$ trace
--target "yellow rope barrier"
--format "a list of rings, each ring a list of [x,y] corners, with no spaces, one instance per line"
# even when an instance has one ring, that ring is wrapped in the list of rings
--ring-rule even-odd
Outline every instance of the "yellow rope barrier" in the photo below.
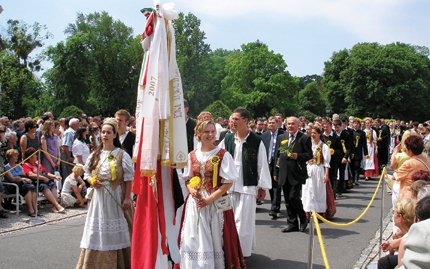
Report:
[[[387,171],[385,167],[384,166],[383,172],[382,170],[381,176],[375,191],[372,197],[370,202],[364,211],[354,220],[348,223],[344,224],[339,224],[329,221],[317,213],[313,211],[312,214],[315,225],[321,250],[322,256],[324,263],[326,269],[330,268],[325,250],[320,228],[319,226],[318,219],[322,221],[327,224],[337,227],[346,227],[350,226],[355,223],[359,220],[366,214],[373,202],[377,194],[380,187],[381,181],[382,183],[383,178],[387,176]]]
[[[62,162],[72,166],[76,166],[75,165],[74,163],[70,163],[60,159],[60,158],[54,156],[45,151],[39,149],[31,155],[10,169],[0,174],[0,177],[4,176],[6,174],[14,169],[20,165],[21,165],[26,161],[39,152],[45,153],[58,160],[60,160],[60,162]]]
[[[372,197],[370,202],[364,211],[354,220],[348,223],[343,224],[339,224],[334,222],[332,222],[326,219],[317,213],[315,213],[317,218],[327,224],[330,225],[337,227],[347,227],[352,225],[359,221],[367,212],[372,204],[377,194],[384,176],[386,176],[387,172],[385,166],[381,174],[381,176],[375,191]]]
[[[321,233],[317,217],[316,215],[317,213],[313,211],[312,213],[313,217],[313,219],[317,233],[318,238],[321,250],[322,256],[324,263],[326,269],[330,269],[330,268],[325,250],[324,244],[323,242]]]

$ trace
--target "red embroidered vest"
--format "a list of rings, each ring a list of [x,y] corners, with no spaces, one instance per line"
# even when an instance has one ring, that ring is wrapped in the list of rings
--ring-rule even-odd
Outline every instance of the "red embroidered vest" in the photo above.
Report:
[[[209,195],[210,194],[218,189],[221,185],[221,180],[220,173],[219,173],[223,157],[226,151],[227,150],[221,149],[220,149],[216,155],[220,159],[218,167],[218,175],[217,184],[214,189],[213,184],[213,171],[214,166],[211,162],[211,158],[205,163],[203,168],[204,170],[202,176],[201,170],[201,166],[200,162],[196,159],[195,151],[192,151],[190,154],[192,165],[192,170],[193,176],[199,176],[202,180],[203,183],[202,186],[206,191]]]

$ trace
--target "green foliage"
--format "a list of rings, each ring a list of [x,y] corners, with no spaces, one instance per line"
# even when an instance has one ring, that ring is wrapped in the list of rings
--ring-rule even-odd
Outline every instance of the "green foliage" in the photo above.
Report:
[[[8,27],[5,34],[0,37],[0,82],[2,94],[0,112],[12,118],[19,118],[27,116],[32,113],[35,113],[34,108],[38,106],[37,100],[41,94],[41,82],[32,72],[41,70],[40,61],[38,55],[33,59],[30,55],[35,49],[43,46],[43,40],[51,36],[49,32],[45,32],[46,28],[36,23],[31,26],[24,22],[20,22],[16,20],[8,20]]]
[[[176,39],[177,59],[178,67],[181,73],[182,83],[184,91],[184,96],[188,101],[190,105],[190,109],[189,114],[194,115],[198,115],[203,109],[205,107],[215,100],[212,94],[213,89],[208,78],[207,64],[210,62],[209,55],[210,51],[210,46],[205,43],[205,32],[200,30],[200,20],[192,13],[185,15],[181,12],[179,14],[179,18],[173,21],[173,26],[175,30]]]
[[[315,115],[324,116],[325,112],[326,102],[318,86],[318,82],[312,82],[306,85],[304,89],[300,91],[298,95],[299,105],[303,111],[307,111]],[[307,118],[302,112],[298,115],[302,115]]]
[[[105,12],[99,13],[85,15],[79,12],[75,24],[69,24],[65,31],[69,35],[66,42],[60,42],[54,47],[49,47],[46,54],[49,59],[54,63],[54,67],[45,76],[49,91],[56,97],[56,101],[52,105],[52,110],[71,105],[78,105],[88,113],[94,115],[110,115],[119,109],[126,109],[133,114],[136,106],[138,76],[143,55],[139,42],[141,37],[132,37],[132,29],[126,26],[120,21],[116,21]]]
[[[63,109],[65,110],[63,110],[58,118],[65,118],[70,116],[79,119],[81,114],[85,112],[81,109],[77,107],[72,105],[73,106],[68,106]]]
[[[228,119],[231,115],[232,114],[232,110],[224,104],[221,100],[217,100],[204,109],[204,111],[207,111],[211,113],[215,120],[217,117],[221,117],[224,119]]]
[[[234,53],[229,56],[226,65],[227,76],[222,80],[222,89],[221,100],[228,106],[233,108],[240,107],[245,107],[255,116],[265,116],[275,110],[284,114],[290,113],[287,107],[293,107],[296,102],[294,97],[298,89],[298,85],[289,72],[285,70],[287,66],[281,55],[269,50],[266,45],[258,41],[242,45],[242,51],[239,53]]]
[[[430,99],[428,92],[430,85],[430,60],[427,48],[413,46],[401,43],[396,43],[385,45],[381,45],[377,43],[362,43],[354,46],[350,51],[344,50],[334,54],[330,62],[325,62],[324,83],[328,90],[328,99],[331,107],[335,107],[335,112],[347,111],[346,113],[352,115],[378,117],[408,119],[412,118],[420,121],[427,120],[430,107]]]

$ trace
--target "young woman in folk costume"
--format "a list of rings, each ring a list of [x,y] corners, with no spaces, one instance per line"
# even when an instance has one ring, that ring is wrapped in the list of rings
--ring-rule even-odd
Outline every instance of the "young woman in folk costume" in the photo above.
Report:
[[[94,188],[86,219],[83,236],[80,245],[82,249],[78,263],[76,268],[130,268],[130,260],[131,230],[133,219],[133,210],[131,196],[131,189],[134,172],[130,156],[121,149],[121,145],[117,134],[118,126],[117,120],[113,118],[109,118],[104,120],[101,131],[102,142],[88,158],[84,167],[85,172],[84,177]]]
[[[202,112],[198,117],[195,132],[196,139],[201,142],[201,148],[189,153],[188,166],[184,172],[184,176],[189,194],[185,202],[185,207],[182,219],[181,230],[179,237],[179,244],[181,257],[180,268],[246,268],[235,224],[233,211],[227,207],[222,206],[229,202],[226,192],[239,176],[232,157],[227,151],[215,146],[216,130],[212,115],[208,112]]]
[[[313,126],[311,130],[313,158],[308,161],[307,169],[309,178],[306,180],[306,184],[303,186],[302,193],[303,208],[306,213],[308,221],[310,212],[314,211],[319,213],[324,216],[327,209],[326,185],[329,181],[329,172],[331,156],[329,147],[321,140],[322,135],[322,131],[318,126]]]
[[[363,158],[363,162],[365,163],[364,168],[365,171],[364,174],[366,182],[370,177],[377,177],[379,174],[378,164],[377,151],[377,136],[376,131],[371,128],[371,120],[366,118],[365,123],[365,129],[367,145],[368,150],[369,158]]]

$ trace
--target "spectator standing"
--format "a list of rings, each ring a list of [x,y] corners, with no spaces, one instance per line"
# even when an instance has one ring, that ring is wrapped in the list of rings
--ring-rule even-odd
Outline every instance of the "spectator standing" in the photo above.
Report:
[[[54,174],[56,170],[60,165],[60,149],[58,143],[58,136],[54,133],[55,129],[55,125],[53,121],[48,120],[43,123],[41,142],[41,147],[43,151],[42,165],[46,168],[48,172]]]
[[[72,147],[72,151],[74,158],[73,162],[76,164],[80,164],[84,165],[86,163],[87,159],[90,154],[90,150],[85,141],[86,141],[86,135],[88,132],[86,127],[79,127],[76,131],[74,137],[73,145]]]
[[[33,148],[37,151],[40,147],[39,137],[36,135],[37,127],[36,123],[32,120],[27,120],[24,124],[25,128],[25,133],[21,136],[20,143],[21,152],[23,155],[27,148]]]
[[[71,118],[68,122],[66,118],[66,126],[69,126],[64,133],[63,136],[62,146],[61,159],[69,163],[73,163],[73,161],[74,161],[72,152],[74,136],[76,131],[79,127],[79,120],[76,118]],[[69,164],[62,162],[61,165],[61,169],[63,177],[63,181],[71,172],[73,168],[71,164]]]

